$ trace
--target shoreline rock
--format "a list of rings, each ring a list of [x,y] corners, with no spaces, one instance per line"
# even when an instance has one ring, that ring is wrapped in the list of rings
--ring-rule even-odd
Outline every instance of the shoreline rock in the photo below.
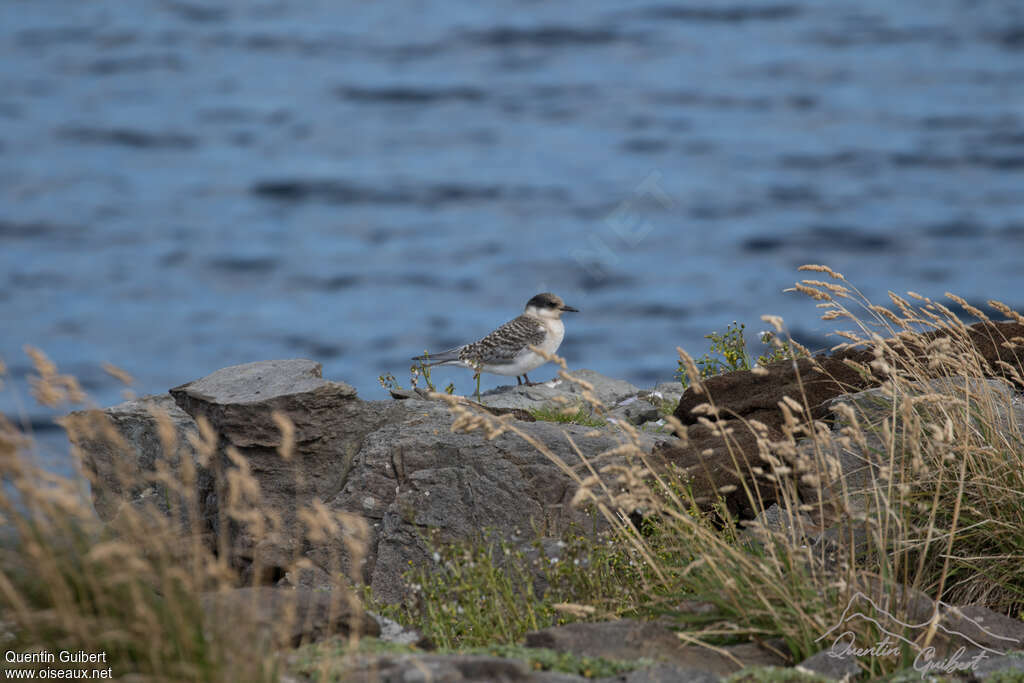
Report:
[[[600,529],[603,522],[570,505],[577,485],[560,467],[510,431],[488,440],[482,432],[453,432],[449,407],[416,391],[400,392],[401,400],[363,401],[349,384],[324,380],[318,362],[296,359],[235,365],[173,389],[171,393],[68,416],[93,485],[93,503],[102,520],[116,519],[121,505],[152,505],[169,515],[166,492],[143,484],[157,472],[162,443],[154,410],[167,412],[178,445],[168,462],[171,471],[189,457],[197,467],[196,493],[212,545],[218,535],[227,538],[232,563],[247,582],[266,585],[215,598],[229,605],[267,593],[268,612],[251,618],[272,621],[279,602],[300,601],[316,614],[339,573],[366,582],[380,601],[397,602],[408,596],[401,574],[432,562],[429,542],[478,541],[485,528],[502,540],[519,540],[536,531],[553,539],[570,527]],[[724,485],[739,488],[725,496],[732,512],[767,529],[784,527],[789,516],[772,504],[778,497],[772,483],[747,478],[749,469],[763,465],[757,439],[780,437],[783,423],[777,402],[797,388],[809,389],[811,414],[841,429],[838,404],[852,405],[865,416],[885,414],[884,398],[871,377],[857,373],[843,361],[869,362],[867,357],[852,353],[814,361],[839,376],[806,381],[796,374],[811,371],[812,361],[773,365],[765,376],[737,372],[708,379],[705,384],[723,411],[720,424],[734,429],[727,444],[715,425],[701,424],[692,409],[708,398],[670,383],[647,391],[590,371],[572,373],[594,386],[594,393],[609,405],[609,425],[599,428],[534,420],[531,412],[564,401],[570,406],[583,403],[580,387],[563,379],[532,387],[501,387],[483,394],[484,405],[465,404],[472,410],[503,413],[523,432],[540,441],[581,476],[587,472],[569,440],[597,467],[624,440],[616,421],[645,425],[660,416],[663,401],[680,398],[675,414],[688,426],[687,442],[641,428],[641,444],[658,462],[674,464],[690,477],[695,494],[711,501]],[[670,630],[656,624],[624,621],[557,626],[528,635],[527,645],[605,657],[653,655],[663,663],[616,677],[622,681],[676,680],[673,675],[711,681],[736,669],[685,648]],[[465,655],[375,655],[365,657],[366,666],[400,675],[426,668],[476,681],[501,671],[525,680],[579,680],[573,675],[525,672],[519,662],[473,660]],[[236,486],[247,478],[259,486],[241,500],[268,514],[269,532],[257,535],[231,507],[239,502]],[[195,420],[208,420],[219,440],[213,462],[202,468],[187,438],[199,432]],[[1024,641],[1017,624],[983,608],[964,607],[959,624],[969,631],[972,623],[983,622]],[[864,458],[840,453],[840,476],[849,484],[864,483]],[[321,535],[302,512],[310,507],[336,517],[343,524],[333,534]],[[747,666],[783,664],[775,655],[733,648],[728,651]],[[308,625],[306,631],[284,634],[285,641],[314,640],[342,627]],[[402,633],[398,624],[367,616],[363,634]],[[840,677],[853,675],[849,663],[830,670],[821,659],[810,658],[803,668]],[[294,446],[288,460],[281,456],[281,415],[294,426]],[[922,615],[934,605],[908,589],[910,615]],[[748,509],[742,483],[756,486],[766,509]],[[838,534],[819,529],[809,543],[840,543]],[[1004,350],[990,344],[992,374]],[[739,428],[741,418],[761,421],[763,429]],[[1024,422],[1024,414],[1015,403],[1016,415],[1006,415],[1007,424]],[[102,415],[105,427],[89,430],[84,425]],[[415,632],[394,637],[415,639]]]

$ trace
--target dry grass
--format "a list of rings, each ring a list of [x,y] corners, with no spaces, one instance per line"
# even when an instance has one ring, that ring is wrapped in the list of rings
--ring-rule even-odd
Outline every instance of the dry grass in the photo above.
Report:
[[[834,350],[852,347],[869,350],[871,360],[858,370],[887,378],[879,391],[883,412],[840,407],[844,425],[837,431],[814,419],[804,396],[792,396],[779,405],[785,416],[782,439],[773,438],[758,424],[741,425],[761,435],[758,444],[765,465],[749,475],[773,483],[786,523],[737,534],[742,525],[724,509],[693,497],[689,481],[642,449],[634,429],[622,425],[628,443],[600,457],[618,456],[618,462],[597,466],[578,453],[583,465],[569,466],[508,416],[493,417],[451,400],[455,429],[482,431],[488,439],[510,431],[553,460],[578,487],[574,503],[596,508],[625,548],[648,569],[635,575],[647,584],[632,593],[652,596],[645,605],[620,605],[621,611],[678,614],[682,626],[707,642],[784,640],[784,653],[793,663],[825,647],[819,638],[836,623],[855,592],[875,587],[899,615],[906,585],[953,604],[977,603],[1017,618],[1024,606],[1024,435],[1014,403],[1024,368],[1003,362],[990,366],[978,351],[971,330],[946,305],[912,294],[915,304],[893,294],[889,309],[870,303],[838,273],[813,265],[830,280],[803,280],[794,287],[819,302],[825,320],[846,320],[853,327],[836,333],[846,341]],[[721,413],[693,360],[680,349],[681,366],[688,370],[690,386],[708,397],[701,420],[731,444],[737,423],[708,419]],[[830,482],[826,474],[838,472],[837,454],[842,448],[874,460],[867,484],[854,489],[844,480]],[[902,657],[864,657],[861,665],[875,676],[908,665],[915,652],[905,650]],[[694,620],[678,612],[677,605],[693,597],[714,604],[715,614]],[[588,384],[573,377],[559,358],[562,377],[581,386],[583,399],[597,415],[603,410]],[[921,647],[932,643],[941,614],[935,610],[930,628],[906,633]],[[849,624],[861,643],[877,643],[881,636],[869,623]],[[830,524],[837,543],[811,546],[808,539]],[[988,327],[991,345],[1017,349],[1024,339],[1001,339]],[[766,508],[757,488],[746,483],[744,491],[755,510]],[[1024,319],[999,302],[989,302],[993,309],[1017,323]],[[766,315],[780,343],[785,343],[781,320]],[[967,313],[987,321],[984,313],[949,294]],[[640,510],[650,524],[639,528],[629,518]],[[670,417],[673,427],[685,440],[686,428]]]
[[[80,665],[86,669],[111,667],[115,679],[142,681],[277,681],[282,659],[278,655],[299,615],[286,605],[273,625],[205,608],[206,596],[260,580],[259,553],[250,567],[237,562],[228,528],[249,535],[257,543],[282,532],[280,514],[262,506],[259,486],[239,452],[219,450],[216,433],[200,419],[200,436],[185,450],[167,414],[153,412],[163,451],[149,473],[127,466],[137,455],[101,411],[86,411],[63,421],[73,440],[82,437],[105,442],[126,466],[117,468],[115,485],[125,492],[147,488],[157,494],[121,506],[110,523],[102,522],[82,495],[81,481],[58,477],[36,467],[28,454],[32,444],[7,421],[0,421],[0,508],[6,532],[0,546],[0,605],[6,649],[21,652],[81,651],[106,654],[106,663]],[[298,513],[298,529],[311,542],[346,535],[354,567],[365,551],[367,530],[362,519],[331,513],[315,502]],[[87,401],[74,379],[60,373],[41,351],[30,349],[37,373],[31,380],[34,396],[48,406],[79,407]],[[352,580],[342,572],[341,557],[333,561],[332,611],[350,615],[353,634],[364,615]],[[202,520],[196,485],[201,469],[215,474],[223,508],[218,533]],[[292,458],[294,429],[285,415],[275,416],[282,435],[279,457]],[[307,561],[296,556],[290,570],[299,572]]]
[[[607,574],[616,580],[627,575],[633,586],[588,605],[585,590],[554,610],[575,617],[649,613],[677,615],[680,627],[709,644],[746,640],[784,644],[781,652],[795,662],[823,647],[818,638],[836,623],[854,591],[878,584],[894,599],[906,585],[952,603],[979,603],[1016,617],[1024,605],[1024,439],[1013,403],[1024,369],[1011,363],[990,367],[977,351],[970,329],[945,305],[915,295],[893,296],[887,309],[866,301],[840,274],[814,266],[827,280],[802,280],[795,288],[819,302],[826,320],[846,321],[842,344],[868,350],[871,358],[858,370],[886,376],[877,410],[844,409],[841,430],[813,420],[804,396],[792,396],[780,408],[787,417],[781,439],[759,429],[763,468],[755,476],[772,481],[787,523],[746,533],[725,507],[694,498],[689,480],[642,449],[638,431],[622,423],[622,445],[590,461],[577,449],[580,464],[564,463],[509,415],[494,416],[444,393],[454,416],[453,430],[480,431],[487,439],[511,431],[552,460],[578,488],[574,504],[592,506],[610,530],[618,552],[638,569]],[[163,453],[152,472],[125,469],[117,473],[122,492],[150,488],[156,495],[122,506],[110,524],[101,522],[81,495],[79,482],[43,472],[24,456],[29,441],[12,425],[0,418],[0,510],[7,533],[0,544],[0,605],[7,650],[105,652],[116,677],[157,681],[275,681],[282,666],[279,645],[297,615],[283,615],[277,635],[245,620],[225,624],[203,608],[203,594],[258,583],[266,574],[259,544],[298,530],[311,545],[344,536],[346,561],[336,552],[328,561],[336,613],[350,614],[354,633],[363,617],[356,576],[345,574],[366,551],[368,530],[361,519],[335,513],[313,500],[289,521],[267,505],[242,453],[221,447],[212,428],[200,419],[200,435],[186,452],[167,416],[155,414]],[[34,349],[34,396],[48,405],[78,406],[86,400],[79,386]],[[838,448],[859,452],[876,462],[864,490],[829,481]],[[65,427],[105,441],[130,464],[137,456],[101,412],[65,422]],[[679,352],[692,388],[708,397],[701,421],[730,441],[737,425],[711,419],[720,412],[690,356]],[[214,526],[203,520],[195,481],[204,472],[217,481],[220,518]],[[591,386],[573,377],[559,358],[560,376],[578,385],[589,414],[604,414]],[[283,461],[294,459],[293,428],[286,416],[277,416]],[[840,541],[830,553],[806,540],[829,523]],[[897,669],[906,662],[881,657],[861,661],[874,676]],[[680,605],[696,599],[714,604],[714,612],[691,619]],[[234,544],[240,534],[250,539],[251,563],[239,563]],[[878,636],[867,623],[849,624],[860,642],[876,642]],[[935,612],[931,629],[909,635],[920,645],[932,641],[940,614]],[[743,490],[756,510],[766,504],[748,481]],[[309,565],[297,550],[287,570],[297,574]],[[1024,319],[997,301],[992,309],[1019,323]],[[993,345],[1024,345],[1024,339],[989,339]],[[984,313],[951,296],[966,311],[985,320]],[[576,586],[591,586],[581,565]],[[670,416],[672,427],[685,438],[686,428]],[[781,320],[766,318],[781,334]]]

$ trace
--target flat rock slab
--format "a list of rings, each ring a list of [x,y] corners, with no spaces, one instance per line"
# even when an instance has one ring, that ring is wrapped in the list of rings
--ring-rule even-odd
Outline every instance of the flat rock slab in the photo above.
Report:
[[[556,405],[559,398],[567,400],[569,405],[585,404],[582,396],[583,390],[579,385],[556,376],[553,380],[532,386],[502,386],[482,394],[482,402],[490,407],[532,410]],[[628,382],[604,376],[592,370],[583,369],[571,371],[571,375],[592,385],[595,397],[609,409],[618,402],[628,397],[637,395],[641,390]]]
[[[304,359],[288,359],[256,362],[224,368],[206,377],[171,389],[170,393],[181,408],[195,418],[203,416],[234,445],[240,447],[258,446],[275,448],[280,442],[280,432],[271,417],[274,412],[284,413],[296,427],[296,440],[300,442],[319,439],[325,429],[344,417],[337,414],[346,401],[356,399],[357,391],[346,383],[322,379],[320,363]]]
[[[579,655],[627,660],[647,658],[682,666],[689,669],[723,675],[728,675],[740,669],[732,659],[711,649],[684,644],[674,631],[659,624],[628,619],[607,622],[573,623],[528,633],[525,640],[527,647],[545,648]],[[752,644],[721,647],[745,666],[778,666],[784,663],[781,658]]]

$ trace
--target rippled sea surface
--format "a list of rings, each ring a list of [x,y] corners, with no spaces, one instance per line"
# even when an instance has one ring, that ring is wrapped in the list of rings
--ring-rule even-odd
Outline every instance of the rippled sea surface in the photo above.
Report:
[[[828,263],[875,299],[910,289],[936,298],[951,290],[976,303],[994,297],[1020,307],[1024,225],[1024,5],[1017,0],[862,0],[858,2],[622,2],[388,3],[33,0],[0,4],[0,355],[10,371],[0,411],[25,417],[43,434],[50,420],[27,396],[25,343],[41,347],[104,405],[120,400],[121,386],[99,368],[107,360],[135,375],[137,393],[160,392],[229,364],[299,355],[323,362],[325,376],[350,382],[370,399],[384,396],[375,378],[388,371],[405,380],[410,356],[475,339],[519,312],[530,295],[551,289],[576,308],[562,350],[571,363],[647,385],[672,378],[677,344],[700,353],[705,334],[738,319],[756,333],[761,313],[782,314],[799,340],[820,347],[831,343],[812,301],[785,292],[802,263]],[[470,372],[449,368],[436,378],[470,391]]]

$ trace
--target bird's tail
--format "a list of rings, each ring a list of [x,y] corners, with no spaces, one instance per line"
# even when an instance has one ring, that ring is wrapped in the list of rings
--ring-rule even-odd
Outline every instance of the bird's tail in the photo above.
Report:
[[[461,347],[440,352],[436,354],[426,354],[421,356],[413,357],[412,360],[421,361],[423,365],[430,366],[442,364],[460,360],[459,355]]]

